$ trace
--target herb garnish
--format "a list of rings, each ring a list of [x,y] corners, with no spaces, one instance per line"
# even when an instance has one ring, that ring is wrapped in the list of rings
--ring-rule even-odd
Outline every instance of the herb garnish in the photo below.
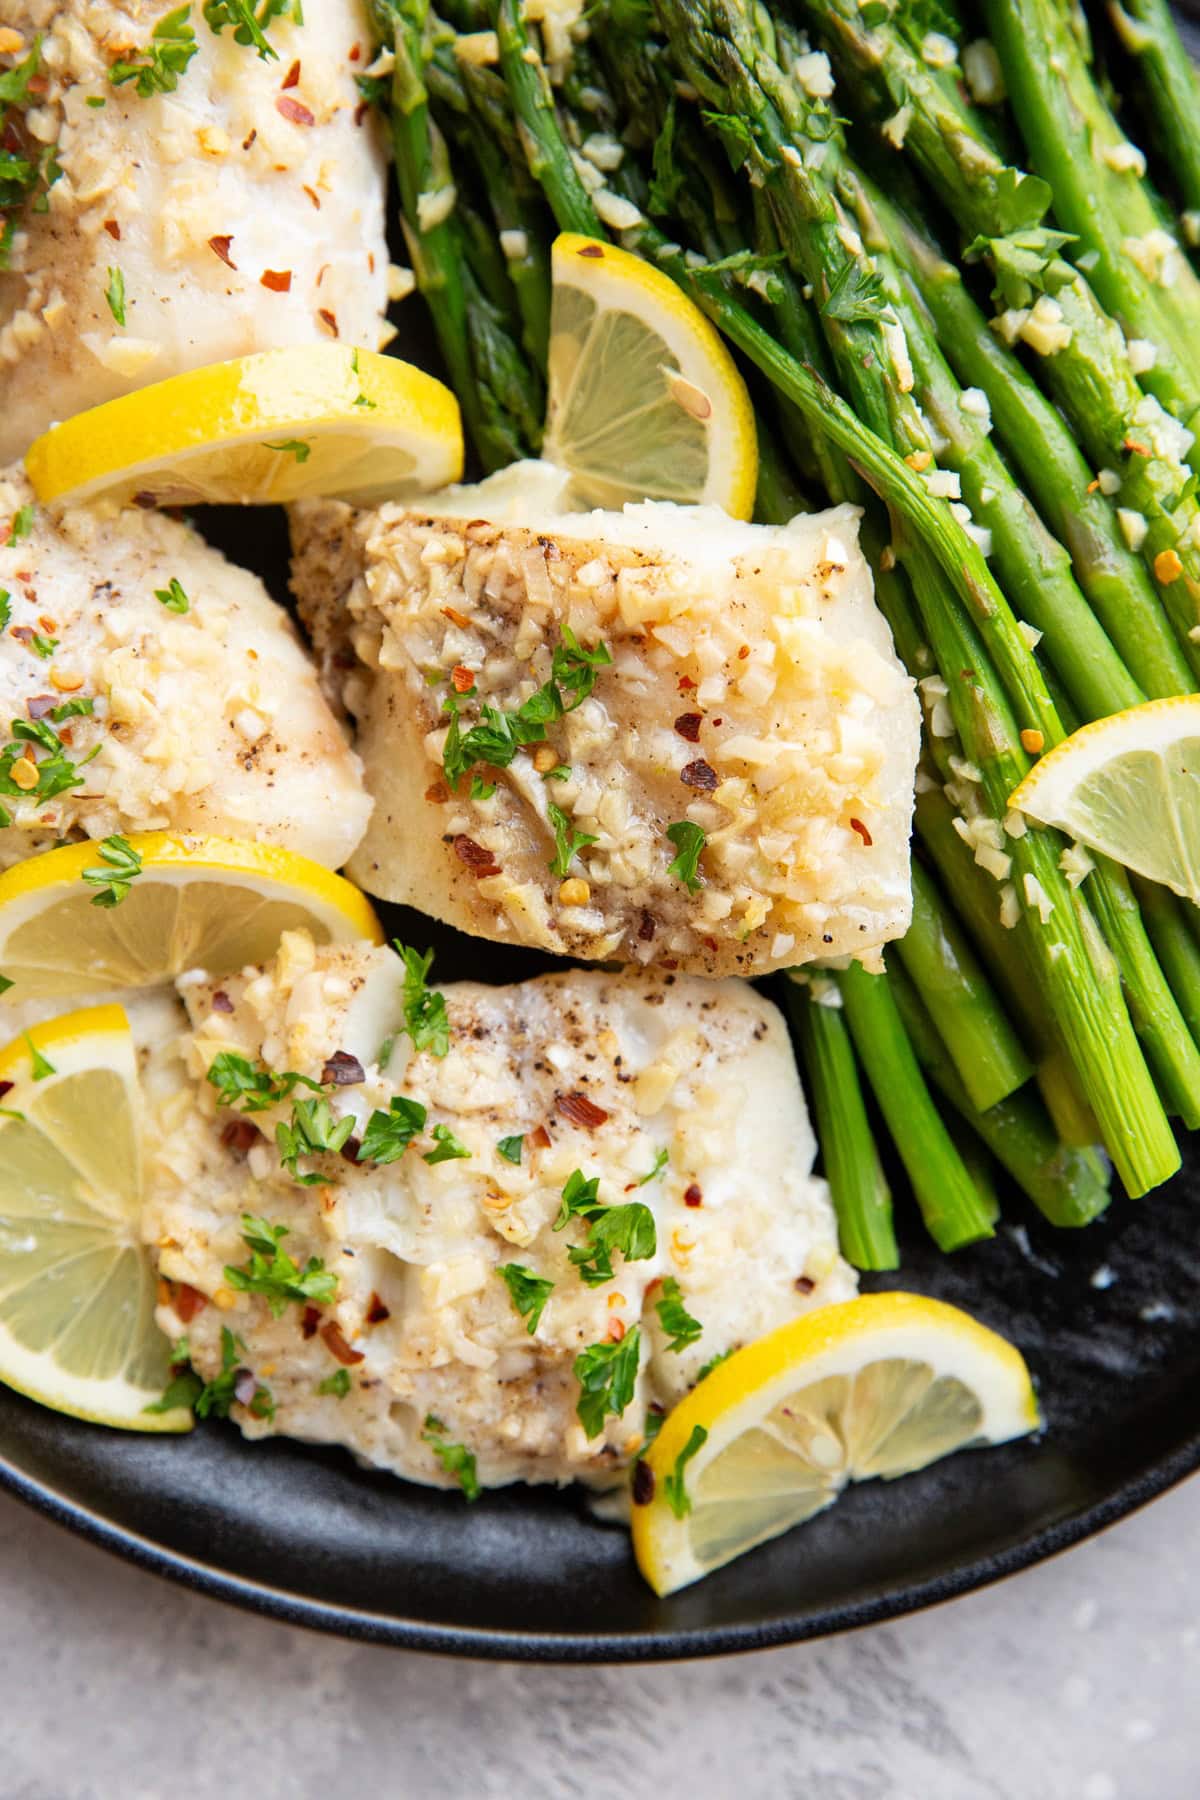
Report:
[[[539,1276],[525,1266],[510,1263],[499,1267],[497,1271],[506,1284],[515,1310],[525,1320],[528,1334],[533,1336],[555,1284],[552,1279]]]
[[[434,1165],[450,1160],[470,1158],[472,1153],[457,1137],[450,1127],[442,1122],[433,1126],[431,1134],[435,1141],[436,1148],[424,1154],[423,1159],[427,1164]]]
[[[656,1303],[655,1309],[662,1328],[669,1340],[667,1350],[678,1354],[700,1339],[703,1329],[699,1321],[688,1312],[683,1302],[678,1279],[669,1275],[662,1283],[662,1296]]]
[[[556,877],[563,878],[567,876],[570,864],[579,851],[598,841],[595,835],[574,832],[571,819],[555,803],[549,802],[547,811],[555,836],[555,854],[548,866]]]
[[[125,296],[125,286],[123,273],[119,268],[109,267],[108,272],[109,281],[105,291],[105,298],[114,321],[124,329],[126,323]]]
[[[429,1412],[425,1419],[422,1440],[429,1444],[444,1470],[457,1480],[468,1502],[477,1501],[482,1491],[477,1478],[475,1456],[462,1445],[445,1443],[446,1425],[435,1415]]]
[[[395,940],[394,947],[404,963],[405,969],[403,993],[404,1027],[418,1051],[429,1050],[436,1057],[443,1057],[448,1053],[450,1037],[445,995],[428,987],[427,978],[435,954],[431,949],[423,955]]]
[[[8,590],[0,588],[0,631],[6,629],[11,619],[11,596]]]
[[[32,632],[29,640],[30,646],[40,658],[47,661],[51,658],[59,644],[60,640],[36,632]]]
[[[524,1139],[524,1134],[504,1137],[497,1142],[496,1148],[499,1155],[512,1164],[517,1165],[521,1164]]]
[[[84,868],[81,877],[84,883],[97,887],[98,891],[92,898],[92,904],[107,909],[114,908],[128,898],[133,880],[143,872],[142,855],[122,835],[112,835],[101,841],[98,851],[103,867]]]
[[[702,1366],[697,1376],[697,1382],[704,1380],[712,1371],[731,1356],[734,1352],[734,1347],[732,1346],[714,1355]]]
[[[263,447],[274,451],[293,454],[297,463],[302,464],[307,461],[311,453],[311,445],[303,440],[291,439],[276,443],[265,443]]]
[[[638,1178],[636,1185],[640,1186],[645,1185],[654,1180],[663,1173],[669,1162],[669,1151],[665,1148],[660,1148],[656,1155],[653,1167],[645,1174]]]
[[[303,1271],[280,1247],[283,1238],[289,1235],[289,1227],[271,1224],[263,1218],[244,1213],[241,1221],[243,1240],[251,1252],[250,1263],[244,1268],[225,1266],[224,1277],[229,1286],[240,1292],[259,1294],[266,1298],[273,1316],[279,1319],[291,1302],[330,1304],[336,1296],[337,1276],[326,1270],[321,1259],[310,1258]]]
[[[664,1494],[676,1519],[681,1521],[692,1511],[692,1501],[686,1490],[684,1474],[686,1465],[698,1452],[707,1440],[708,1432],[703,1426],[695,1425],[685,1445],[676,1458],[672,1472],[666,1478],[664,1484]]]
[[[451,788],[479,761],[500,769],[509,767],[518,749],[527,744],[545,741],[546,725],[574,710],[592,693],[599,668],[612,663],[611,651],[602,642],[591,648],[582,647],[569,627],[563,626],[561,643],[554,649],[550,679],[518,708],[508,713],[485,704],[481,706],[481,722],[463,734],[459,720],[459,697],[448,694],[442,709],[451,716],[443,754],[444,773]]]
[[[264,1111],[291,1095],[297,1086],[304,1086],[316,1093],[321,1092],[320,1084],[296,1072],[275,1073],[234,1052],[220,1052],[213,1060],[207,1072],[207,1080],[216,1088],[220,1105],[234,1107],[241,1100],[241,1112],[252,1113]]]
[[[614,1278],[612,1252],[620,1250],[627,1261],[643,1260],[653,1256],[656,1250],[656,1230],[653,1214],[642,1202],[634,1202],[609,1206],[598,1201],[598,1176],[585,1181],[580,1170],[575,1169],[562,1190],[562,1206],[552,1229],[562,1230],[572,1218],[581,1218],[591,1226],[586,1243],[569,1248],[568,1259],[579,1271],[582,1280],[589,1286],[602,1285]]]
[[[188,614],[189,608],[189,598],[177,578],[172,577],[167,588],[154,590],[154,596],[169,612],[180,615]]]
[[[84,784],[84,778],[78,771],[100,751],[98,745],[78,765],[68,757],[57,733],[43,720],[31,721],[16,718],[10,725],[11,742],[0,754],[0,794],[28,800],[46,800]],[[36,781],[31,788],[13,779],[12,770],[19,763],[33,763],[36,770]],[[6,809],[0,804],[0,827],[8,827],[12,820]],[[35,746],[46,753],[40,761],[36,761],[27,746]]]
[[[301,1186],[321,1185],[327,1179],[319,1172],[300,1174],[297,1169],[300,1156],[339,1152],[353,1132],[356,1121],[352,1112],[337,1120],[324,1094],[314,1098],[294,1101],[290,1123],[276,1123],[275,1137],[282,1165]]]
[[[72,717],[89,717],[94,715],[95,701],[90,697],[83,696],[70,699],[53,708],[49,716],[53,723],[58,724]]]
[[[371,1162],[381,1167],[399,1160],[412,1141],[424,1128],[428,1109],[420,1102],[401,1096],[393,1096],[387,1113],[378,1109],[371,1114],[356,1158],[359,1163]]]
[[[640,1330],[635,1324],[619,1342],[605,1342],[591,1345],[574,1360],[573,1371],[582,1389],[575,1409],[589,1440],[603,1433],[605,1418],[610,1415],[620,1417],[633,1397],[639,1364]]]
[[[31,503],[26,503],[19,508],[12,518],[8,542],[11,548],[30,536],[33,523],[33,507]]]
[[[348,1396],[351,1384],[351,1377],[347,1368],[341,1367],[318,1383],[316,1391],[319,1396],[333,1396],[342,1401]]]
[[[226,25],[233,25],[234,40],[241,45],[254,47],[260,60],[278,60],[278,53],[268,40],[266,32],[274,18],[286,16],[298,24],[303,22],[302,0],[266,0],[256,11],[250,0],[204,0],[203,13],[210,30],[218,36]]]
[[[134,81],[139,98],[147,99],[156,93],[170,93],[176,90],[180,75],[184,73],[197,50],[194,31],[189,22],[191,5],[185,5],[165,15],[154,25],[148,45],[135,53],[134,59],[115,61],[109,69],[109,80],[115,88]],[[117,323],[124,324],[123,315]]]
[[[668,825],[665,834],[676,848],[677,854],[668,866],[668,874],[677,876],[693,894],[704,884],[697,868],[699,857],[707,842],[706,834],[700,826],[691,821],[685,820]]]
[[[160,1400],[143,1409],[146,1414],[161,1414],[179,1407],[190,1407],[200,1420],[211,1415],[226,1419],[238,1395],[237,1388],[254,1379],[251,1371],[239,1364],[238,1351],[246,1352],[246,1344],[228,1328],[222,1328],[222,1369],[212,1382],[206,1384],[190,1365],[190,1350],[186,1337],[173,1346],[171,1361],[173,1377]],[[258,1383],[246,1405],[255,1417],[270,1419],[274,1417],[275,1405],[269,1389]]]
[[[24,1041],[30,1054],[32,1078],[36,1083],[57,1072],[55,1067],[40,1051],[34,1043],[28,1030],[24,1034]]]

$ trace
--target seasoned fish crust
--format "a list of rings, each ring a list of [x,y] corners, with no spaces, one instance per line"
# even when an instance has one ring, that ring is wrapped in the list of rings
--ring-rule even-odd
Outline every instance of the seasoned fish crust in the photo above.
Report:
[[[61,793],[43,797],[28,762],[0,778],[0,869],[65,839],[102,838],[112,833],[176,829],[258,841],[297,850],[330,867],[340,867],[360,840],[370,809],[359,765],[327,703],[291,622],[255,576],[227,562],[191,529],[158,512],[100,506],[51,510],[32,506],[32,494],[20,471],[0,471],[0,585],[9,619],[0,637],[0,751],[10,745],[13,720],[59,734],[80,779]],[[28,505],[29,532],[6,544],[14,519]],[[187,610],[172,611],[159,594]],[[172,581],[185,598],[173,601]]]
[[[372,36],[361,0],[305,0],[302,25],[282,15],[268,25],[274,61],[209,28],[199,3],[188,16],[197,49],[172,92],[140,95],[135,82],[113,86],[109,65],[142,53],[157,22],[171,10],[166,0],[0,0],[0,23],[21,33],[27,48],[41,36],[40,93],[28,96],[21,127],[37,155],[51,150],[62,173],[49,189],[47,210],[26,209],[18,221],[7,273],[0,273],[0,463],[19,455],[48,424],[181,370],[282,345],[333,339],[375,350],[385,335],[388,261],[384,237],[385,166],[378,120],[362,106],[354,78],[370,61]],[[124,324],[105,300],[115,269],[124,282]],[[24,53],[0,57],[0,66],[15,66]]]
[[[827,1186],[811,1175],[815,1146],[782,1018],[744,982],[713,983],[661,974],[566,972],[501,989],[466,983],[445,988],[451,1047],[441,1060],[398,1035],[384,1070],[378,1052],[402,1021],[402,964],[388,949],[322,946],[294,933],[269,968],[215,984],[197,979],[180,983],[192,1023],[172,1078],[149,1074],[146,1234],[172,1287],[157,1316],[169,1334],[187,1334],[193,1362],[207,1380],[221,1371],[223,1329],[237,1334],[239,1362],[271,1393],[272,1418],[234,1407],[242,1430],[345,1445],[364,1461],[431,1485],[452,1485],[424,1434],[429,1413],[474,1456],[484,1486],[517,1480],[610,1485],[642,1439],[648,1405],[672,1405],[709,1359],[817,1305],[850,1296],[856,1277],[839,1256]],[[300,1163],[326,1180],[303,1188],[282,1171],[273,1128],[290,1117],[291,1100],[250,1116],[219,1108],[204,1072],[223,1050],[319,1080],[338,1050],[363,1065],[339,1070],[349,1084],[326,1089],[336,1117],[355,1116],[352,1157],[371,1115],[399,1094],[428,1108],[426,1124],[396,1162],[375,1168],[329,1153]],[[567,1255],[588,1233],[580,1218],[553,1230],[572,1171],[599,1178],[600,1204],[644,1203],[655,1217],[656,1250],[634,1262],[613,1250],[614,1277],[590,1287]],[[315,1255],[338,1278],[335,1298],[315,1312],[290,1302],[276,1319],[264,1297],[235,1291],[225,1270],[246,1264],[243,1212],[289,1227],[283,1246],[302,1268]],[[578,1418],[574,1361],[587,1346],[622,1341],[640,1326],[640,1364],[633,1401],[589,1440]],[[515,1308],[499,1268],[513,1263],[555,1284],[532,1335]],[[655,1308],[671,1275],[702,1334],[681,1352],[672,1351]],[[470,1156],[428,1164],[434,1125],[448,1125]],[[342,1369],[346,1397],[317,1390]],[[523,1138],[515,1164],[497,1146],[514,1135]]]
[[[919,722],[913,685],[898,663],[857,542],[857,513],[847,506],[776,529],[740,524],[711,509],[648,505],[574,516],[513,498],[561,480],[544,465],[520,465],[475,488],[451,489],[416,508],[391,505],[361,513],[313,502],[293,509],[294,588],[333,689],[358,721],[358,744],[377,809],[350,873],[369,892],[421,908],[470,933],[582,958],[658,962],[703,975],[755,974],[818,957],[856,956],[877,967],[879,946],[906,930],[910,914],[908,847]],[[453,787],[442,769],[451,705],[465,735],[487,707],[510,716],[540,694],[571,632],[586,651],[602,644],[612,660],[596,668],[594,690],[497,769],[484,756]],[[691,891],[674,862],[680,847],[672,826],[705,833]],[[566,865],[555,835],[562,823],[591,841]]]

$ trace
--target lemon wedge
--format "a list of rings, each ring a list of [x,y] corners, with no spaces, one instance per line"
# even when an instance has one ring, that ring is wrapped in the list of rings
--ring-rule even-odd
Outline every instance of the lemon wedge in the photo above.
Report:
[[[710,322],[667,276],[634,255],[606,243],[567,232],[554,242],[548,412],[543,457],[572,473],[571,505],[619,510],[626,501],[656,500],[714,504],[740,520],[752,517],[757,475],[757,444],[751,400],[730,353]]]
[[[177,1432],[189,1429],[193,1418],[185,1407],[149,1414],[144,1409],[158,1401],[168,1381],[169,1345],[155,1324],[156,1277],[149,1255],[140,1238],[141,1174],[139,1097],[135,1051],[126,1014],[118,1005],[83,1010],[36,1027],[0,1051],[0,1328],[0,1382],[57,1411],[102,1424],[136,1430]]]
[[[26,456],[27,473],[39,500],[81,503],[102,497],[157,505],[288,502],[322,495],[364,505],[420,493],[457,480],[462,472],[463,441],[457,400],[441,382],[399,359],[334,345],[283,348],[190,370],[90,409],[52,427],[34,442]]]
[[[1082,727],[1040,759],[1011,796],[1010,806],[1035,822],[1056,827],[1088,847],[1200,904],[1200,696],[1189,695],[1152,701]]]
[[[894,1291],[818,1309],[750,1344],[719,1365],[671,1411],[634,1481],[633,1542],[640,1570],[659,1595],[671,1593],[820,1512],[852,1481],[903,1476],[963,1447],[1000,1443],[1036,1430],[1041,1422],[1029,1372],[1016,1348],[949,1304]]]
[[[371,905],[353,884],[302,856],[280,848],[209,837],[151,832],[116,841],[127,846],[138,868],[117,904],[104,904],[107,868],[102,844],[89,841],[30,858],[0,874],[0,971],[11,985],[4,998],[14,1002],[37,997],[94,994],[157,984],[193,967],[218,975],[273,956],[283,931],[304,928],[319,942],[365,939],[382,943],[382,932]]]

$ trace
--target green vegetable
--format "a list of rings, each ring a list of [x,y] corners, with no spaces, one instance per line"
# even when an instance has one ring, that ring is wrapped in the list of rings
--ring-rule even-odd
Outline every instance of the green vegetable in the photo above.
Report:
[[[241,1221],[243,1241],[251,1252],[250,1261],[244,1268],[225,1266],[224,1279],[235,1291],[261,1295],[266,1299],[274,1318],[280,1318],[290,1303],[328,1305],[336,1298],[337,1276],[326,1269],[320,1259],[310,1258],[303,1271],[280,1246],[290,1230],[285,1226],[272,1224],[260,1217],[244,1213]]]

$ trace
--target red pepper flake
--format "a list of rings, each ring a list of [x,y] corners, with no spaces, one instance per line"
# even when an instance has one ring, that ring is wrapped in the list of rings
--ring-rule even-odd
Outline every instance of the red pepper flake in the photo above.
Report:
[[[606,1122],[609,1117],[608,1112],[599,1107],[581,1092],[575,1091],[568,1094],[556,1096],[556,1110],[570,1122],[585,1129],[595,1129]]]
[[[647,911],[643,909],[639,922],[637,934],[639,940],[646,943],[653,942],[656,930],[656,922],[653,916]]]
[[[212,1011],[218,1013],[229,1015],[234,1012],[234,1004],[224,990],[216,990],[212,997]]]
[[[643,1459],[635,1461],[632,1479],[632,1500],[634,1504],[640,1506],[649,1504],[653,1500],[656,1489],[656,1478],[650,1465]]]
[[[222,1129],[220,1140],[223,1146],[244,1160],[250,1148],[262,1138],[259,1129],[251,1120],[239,1117],[228,1121]]]
[[[702,1206],[702,1189],[694,1182],[689,1185],[684,1194],[684,1204],[690,1208],[698,1208]]]
[[[432,803],[445,803],[449,798],[449,790],[444,782],[436,781],[424,793],[425,801]]]
[[[192,1285],[182,1281],[177,1286],[174,1297],[174,1309],[183,1324],[188,1325],[208,1304],[207,1297]]]
[[[716,939],[710,936],[706,936],[702,940],[703,945],[710,950],[713,954],[717,953],[719,947]]]
[[[38,621],[39,625],[44,633],[53,634],[57,629],[57,623],[53,618],[47,615],[39,615]]]
[[[334,338],[338,338],[340,334],[336,317],[332,311],[326,308],[318,308],[318,316]]]
[[[103,222],[103,227],[108,234],[116,241],[120,241],[121,237],[121,231],[119,222],[114,219],[108,219]]]
[[[353,1135],[346,1140],[339,1153],[342,1158],[353,1165],[357,1164],[362,1144],[361,1139]]]
[[[290,291],[292,276],[292,271],[280,271],[264,270],[260,278],[260,284],[271,291],[282,292],[286,293]]]
[[[302,190],[310,200],[316,210],[321,210],[321,201],[314,189],[307,185],[303,185]]]
[[[459,834],[453,838],[453,846],[456,856],[480,879],[501,872],[492,851],[482,846],[465,834]]]
[[[244,151],[248,151],[253,145],[257,136],[257,130],[252,128],[247,137],[243,140],[242,147]]]
[[[389,1309],[377,1293],[373,1291],[370,1297],[365,1317],[367,1323],[372,1325],[384,1322],[391,1316]]]
[[[363,1353],[352,1348],[346,1339],[337,1321],[331,1319],[320,1329],[320,1334],[327,1347],[336,1360],[346,1366],[352,1366],[365,1360]]]
[[[58,698],[54,695],[41,695],[28,698],[26,704],[29,719],[36,721],[46,717],[58,703]]]
[[[233,261],[230,254],[230,248],[232,241],[232,234],[214,235],[208,239],[208,246],[225,265],[236,272],[236,265]]]
[[[301,1329],[303,1337],[308,1340],[315,1336],[322,1317],[320,1309],[315,1306],[310,1305],[305,1307],[301,1321]]]
[[[864,823],[857,818],[853,817],[849,821],[850,827],[859,835],[865,846],[870,847],[873,842],[872,835]]]
[[[368,101],[360,100],[355,108],[353,116],[353,124],[360,127],[369,109]]]
[[[677,685],[681,691],[694,691],[697,687],[696,681],[685,675],[679,678]]]
[[[298,59],[292,63],[281,84],[281,90],[286,91],[297,86],[300,78],[301,66],[300,60]]]
[[[351,62],[355,62],[359,60],[361,55],[361,46],[356,42],[351,47],[348,53],[348,57]]]
[[[591,244],[581,247],[577,254],[581,257],[598,259],[602,258],[604,254],[603,247],[597,244]]]
[[[326,1061],[323,1067],[321,1079],[323,1084],[341,1086],[355,1085],[365,1080],[365,1072],[361,1061],[349,1053],[339,1050],[332,1054]]]
[[[452,669],[451,682],[456,692],[462,694],[469,693],[475,684],[475,672],[461,664]]]
[[[608,1319],[606,1334],[608,1341],[616,1343],[621,1342],[626,1334],[626,1327],[624,1323],[619,1317],[614,1315]]]
[[[441,608],[442,614],[458,627],[464,629],[469,627],[470,621],[467,616],[457,609],[451,606],[445,606]]]
[[[0,1081],[0,1101],[14,1088],[14,1083],[8,1080]]]
[[[699,742],[700,728],[704,718],[702,714],[689,712],[680,715],[674,722],[674,731],[687,741],[693,744]]]
[[[806,1275],[801,1275],[794,1280],[794,1287],[796,1291],[802,1294],[808,1294],[814,1291],[816,1284],[814,1280]]]
[[[314,115],[307,107],[287,94],[281,94],[276,98],[275,105],[276,109],[282,117],[298,125],[311,126],[315,123]]]
[[[744,645],[739,648],[738,654],[738,660],[746,660],[750,655],[750,646]]]
[[[551,1145],[552,1140],[546,1127],[543,1123],[528,1135],[528,1142],[531,1148],[538,1149],[548,1149]]]
[[[698,759],[685,765],[680,773],[680,779],[686,785],[697,790],[714,791],[719,784],[719,778],[715,770],[703,759]]]

